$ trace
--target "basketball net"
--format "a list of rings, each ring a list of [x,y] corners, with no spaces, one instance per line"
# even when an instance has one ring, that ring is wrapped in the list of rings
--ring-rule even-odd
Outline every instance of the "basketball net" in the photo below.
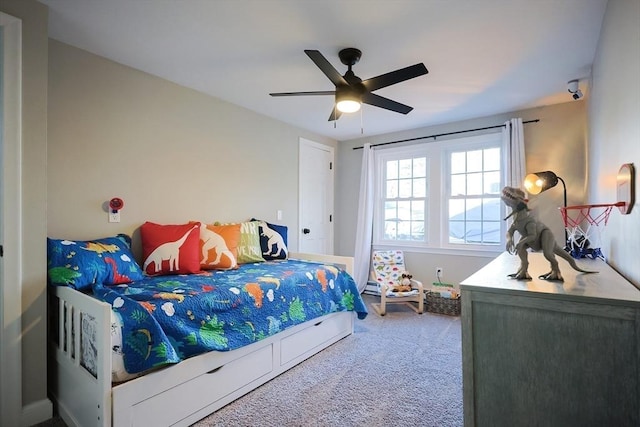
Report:
[[[567,245],[566,250],[575,258],[584,258],[586,257],[594,259],[599,258],[606,260],[601,250],[601,233],[607,224],[612,208],[618,204],[593,204],[591,205],[583,205],[560,207],[565,228],[567,232]]]

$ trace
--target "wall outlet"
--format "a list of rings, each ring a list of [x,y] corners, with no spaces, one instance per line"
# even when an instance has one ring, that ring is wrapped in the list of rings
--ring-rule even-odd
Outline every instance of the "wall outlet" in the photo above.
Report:
[[[118,211],[115,212],[109,211],[108,215],[108,222],[111,223],[119,223],[120,221],[120,212]]]

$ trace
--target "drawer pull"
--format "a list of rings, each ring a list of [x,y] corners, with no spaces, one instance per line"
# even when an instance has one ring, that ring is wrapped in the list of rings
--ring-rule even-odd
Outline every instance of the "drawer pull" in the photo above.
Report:
[[[223,365],[206,372],[208,373],[206,374],[212,374],[217,372],[225,366]]]
[[[322,321],[319,322],[315,324],[314,325],[314,326],[318,326],[322,324],[324,322]]]

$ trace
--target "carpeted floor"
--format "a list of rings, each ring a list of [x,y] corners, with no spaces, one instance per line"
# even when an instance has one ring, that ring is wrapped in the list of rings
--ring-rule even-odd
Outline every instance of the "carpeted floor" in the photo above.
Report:
[[[291,427],[376,426],[415,426],[454,427],[463,426],[460,318],[428,313],[420,315],[406,307],[396,304],[388,305],[386,317],[379,317],[370,305],[379,299],[365,294],[370,313],[364,321],[356,320],[355,334],[344,339],[197,423],[192,427],[229,426]],[[40,427],[64,427],[58,418]]]

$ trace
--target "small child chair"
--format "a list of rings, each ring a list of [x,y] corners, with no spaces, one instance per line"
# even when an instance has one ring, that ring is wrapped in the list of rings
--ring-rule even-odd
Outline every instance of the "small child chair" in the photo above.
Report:
[[[412,290],[405,292],[394,292],[393,287],[399,284],[401,279],[402,273],[405,272],[404,256],[402,251],[398,250],[388,250],[384,251],[374,251],[372,258],[372,273],[377,284],[381,299],[379,304],[372,304],[375,310],[383,317],[386,313],[386,303],[401,303],[406,305],[421,315],[424,309],[424,291],[423,284],[419,281],[411,279],[411,284]],[[418,303],[416,307],[413,303]]]

